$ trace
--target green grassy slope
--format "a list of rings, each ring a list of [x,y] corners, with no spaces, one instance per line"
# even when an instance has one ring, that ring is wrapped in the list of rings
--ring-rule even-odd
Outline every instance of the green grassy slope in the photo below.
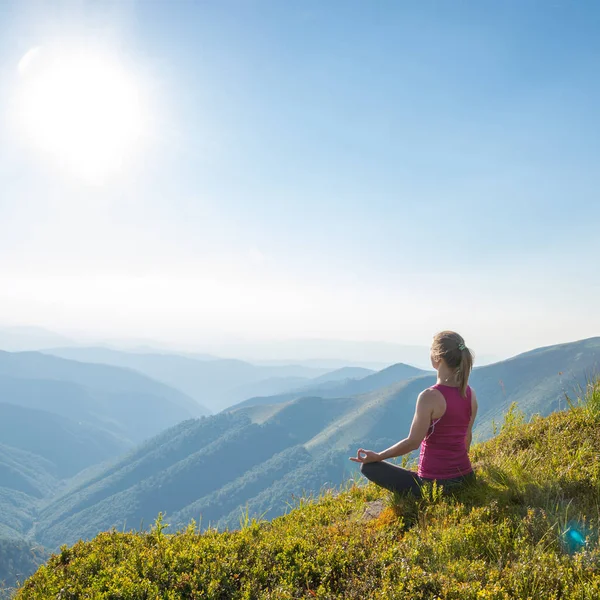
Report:
[[[198,533],[193,525],[174,535],[167,534],[160,519],[150,533],[103,532],[90,542],[81,542],[56,554],[27,581],[17,594],[17,600],[59,598],[202,598],[210,600],[319,598],[323,599],[426,600],[534,599],[557,600],[593,599],[600,597],[600,460],[600,385],[588,389],[586,404],[527,422],[516,412],[510,411],[498,436],[471,449],[478,473],[478,484],[449,496],[434,487],[425,488],[422,498],[395,497],[371,484],[329,491],[316,500],[302,499],[294,510],[271,522],[245,521],[239,531]],[[384,509],[367,518],[365,508],[380,500]]]
[[[492,434],[492,422],[500,420],[512,402],[517,402],[522,410],[529,415],[536,413],[547,415],[566,406],[566,395],[578,395],[588,380],[594,380],[600,373],[600,336],[589,339],[537,349],[498,363],[475,370],[473,374],[472,385],[476,389],[480,405],[478,433],[484,440]]]

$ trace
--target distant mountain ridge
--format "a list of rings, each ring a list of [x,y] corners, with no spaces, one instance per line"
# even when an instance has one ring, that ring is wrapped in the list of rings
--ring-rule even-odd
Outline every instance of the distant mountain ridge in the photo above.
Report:
[[[71,345],[74,342],[67,337],[41,327],[29,326],[5,326],[0,328],[0,350],[13,352],[30,351],[36,351],[45,348],[67,345]]]
[[[45,350],[46,354],[89,363],[111,365],[131,369],[176,388],[189,395],[210,411],[217,412],[260,392],[261,386],[270,385],[267,392],[278,393],[308,382],[313,378],[326,374],[330,370],[293,365],[271,366],[258,366],[236,359],[199,360],[188,356],[164,353],[150,354],[142,354],[95,347],[70,347]],[[265,380],[270,380],[270,384],[264,384]]]
[[[362,379],[370,375],[372,375],[376,372],[375,370],[362,367],[354,367],[346,366],[329,372],[324,375],[314,378],[311,383],[316,384],[327,382],[331,382],[344,381],[350,379]]]
[[[310,361],[316,364],[320,360],[342,359],[346,365],[354,365],[367,366],[375,364],[387,365],[400,362],[428,367],[429,361],[429,346],[405,344],[394,342],[363,340],[317,339],[300,338],[302,339],[260,340],[245,343],[232,341],[228,343],[212,345],[210,351],[222,356],[240,356],[251,362],[272,361],[274,357],[281,357],[292,362],[305,361]],[[333,367],[346,366],[337,364]]]
[[[229,408],[226,410],[233,410],[245,407],[262,404],[278,404],[291,401],[303,396],[311,395],[329,398],[352,396],[372,391],[398,381],[402,381],[427,374],[427,371],[400,363],[386,368],[380,371],[363,375],[364,371],[351,371],[344,369],[333,372],[339,375],[347,373],[359,374],[359,377],[352,377],[341,379],[337,378],[330,380],[319,378],[309,385],[281,394],[271,396],[253,397]]]
[[[133,371],[109,366],[86,364],[34,352],[12,353],[0,351],[0,442],[13,453],[26,452],[38,457],[38,464],[44,463],[47,476],[59,479],[73,476],[82,469],[120,455],[137,443],[183,420],[202,415],[202,410],[196,402],[181,392]],[[36,495],[40,482],[45,476],[38,473],[32,480],[17,477],[14,464],[10,464],[5,453],[0,472],[0,487]]]
[[[20,352],[12,353],[0,351],[0,376],[25,379],[45,379],[66,381],[112,393],[130,392],[141,393],[160,394],[172,404],[192,413],[206,414],[206,409],[199,405],[179,390],[129,369],[100,364],[92,364],[63,358],[40,352]]]

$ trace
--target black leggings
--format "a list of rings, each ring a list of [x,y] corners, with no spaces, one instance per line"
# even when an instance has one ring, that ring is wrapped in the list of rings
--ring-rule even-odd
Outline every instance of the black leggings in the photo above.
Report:
[[[363,463],[360,468],[362,474],[374,483],[391,491],[400,493],[405,492],[409,492],[416,496],[421,496],[421,487],[423,483],[434,481],[431,479],[421,478],[414,472],[384,461]],[[442,485],[446,491],[464,484],[475,480],[475,473],[472,472],[464,476],[450,479],[437,480],[438,484]]]

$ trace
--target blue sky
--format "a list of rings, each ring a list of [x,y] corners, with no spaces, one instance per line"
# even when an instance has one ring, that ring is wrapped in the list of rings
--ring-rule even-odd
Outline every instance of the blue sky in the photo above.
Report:
[[[150,124],[144,145],[128,169],[96,186],[60,172],[31,152],[10,128],[10,115],[0,121],[0,211],[0,268],[11,291],[0,291],[1,322],[28,323],[98,335],[146,336],[190,343],[198,339],[314,337],[394,341],[425,345],[438,328],[455,327],[484,352],[500,354],[600,334],[597,224],[600,220],[597,186],[600,154],[599,6],[594,2],[387,2],[97,2],[3,3],[0,9],[0,110],[8,116],[18,63],[31,48],[51,49],[69,39],[71,51],[92,41],[113,53],[139,83]]]

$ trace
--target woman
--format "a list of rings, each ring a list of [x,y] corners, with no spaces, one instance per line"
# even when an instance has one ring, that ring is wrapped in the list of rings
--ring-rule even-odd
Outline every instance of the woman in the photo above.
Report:
[[[423,482],[435,480],[446,489],[475,479],[468,453],[472,438],[472,429],[477,411],[476,393],[467,385],[473,363],[473,356],[460,335],[448,330],[435,335],[431,349],[431,362],[438,375],[436,385],[423,391],[418,397],[414,417],[408,437],[382,452],[360,449],[350,460],[361,463],[361,472],[371,481],[391,491],[400,492],[408,491],[420,496],[420,488]],[[389,463],[385,459],[401,456],[417,449],[421,445],[419,464],[417,473]]]

